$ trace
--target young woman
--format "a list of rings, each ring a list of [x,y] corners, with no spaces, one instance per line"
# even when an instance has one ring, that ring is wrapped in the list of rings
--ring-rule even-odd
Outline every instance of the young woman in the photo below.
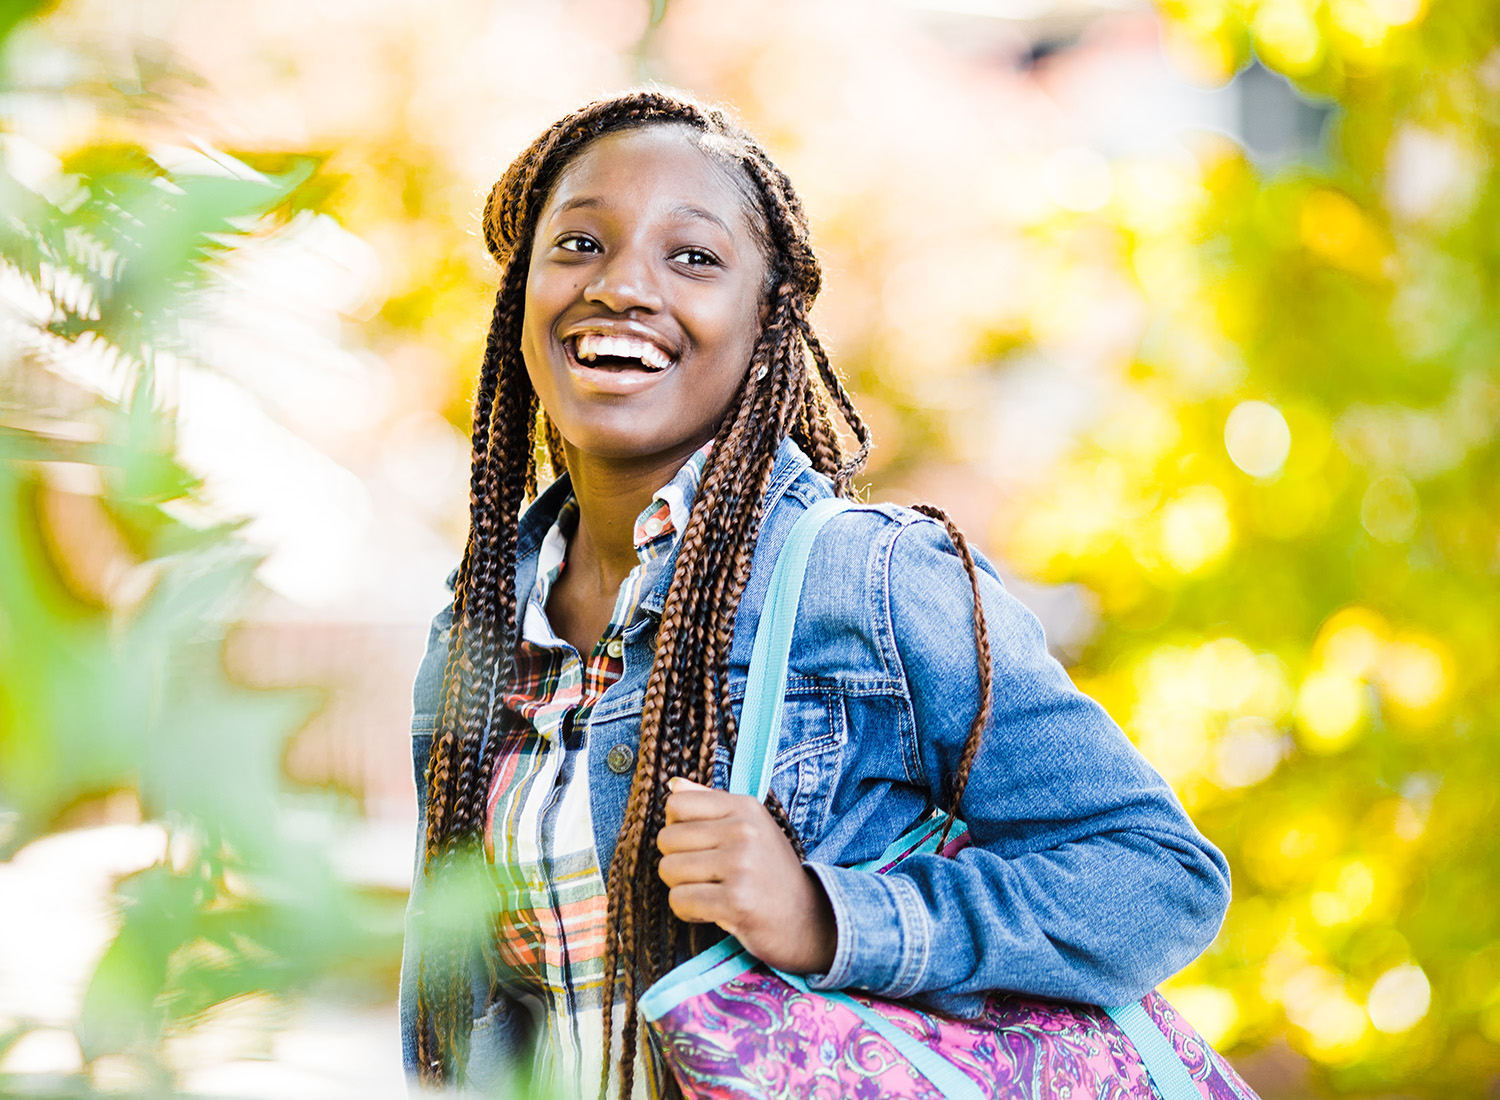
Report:
[[[777,550],[810,502],[847,492],[869,438],[807,318],[821,279],[801,206],[786,177],[722,113],[652,90],[596,102],[554,124],[514,162],[488,199],[483,228],[502,274],[475,402],[470,535],[449,608],[437,617],[415,690],[414,759],[424,809],[401,992],[407,1067],[420,1082],[485,1084],[500,1067],[530,1064],[564,1094],[661,1095],[669,1086],[640,1034],[636,1000],[651,982],[725,930],[764,960],[824,988],[854,987],[971,1015],[997,989],[1110,1005],[1134,1000],[1194,957],[1215,935],[1228,900],[1227,866],[1119,729],[1049,658],[1039,626],[949,525],[907,508],[860,506],[834,519],[815,544],[793,646],[785,717],[767,804],[723,792],[752,636]],[[974,842],[956,858],[916,857],[885,876],[854,870],[933,807],[958,808]],[[480,851],[486,868],[481,957],[466,953],[433,901]],[[836,410],[861,446],[846,458],[831,421]],[[538,496],[538,463],[558,476]]]

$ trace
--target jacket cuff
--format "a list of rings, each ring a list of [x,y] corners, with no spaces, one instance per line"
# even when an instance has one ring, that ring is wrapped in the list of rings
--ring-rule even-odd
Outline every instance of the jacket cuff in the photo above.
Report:
[[[904,997],[921,986],[930,958],[931,922],[919,891],[908,878],[898,875],[885,875],[810,862],[803,865],[817,877],[828,896],[836,921],[837,945],[833,962],[827,974],[804,976],[811,988],[826,990],[854,987],[887,997]]]

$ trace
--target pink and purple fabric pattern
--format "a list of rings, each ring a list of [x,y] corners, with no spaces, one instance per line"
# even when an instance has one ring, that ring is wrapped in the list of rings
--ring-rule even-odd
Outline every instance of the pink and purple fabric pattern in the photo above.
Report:
[[[710,991],[689,998],[651,1024],[685,1095],[703,1100],[788,1100],[792,1098],[941,1100],[942,1093],[845,1004],[791,988],[782,979],[758,966]],[[906,1004],[852,994],[961,1070],[988,1100],[1156,1100],[1156,1093],[1132,1042],[1103,1009],[1006,995],[994,995],[980,1018],[966,1021],[936,1016]],[[1141,1003],[1181,1059],[1205,1100],[1257,1100],[1235,1070],[1155,991]]]

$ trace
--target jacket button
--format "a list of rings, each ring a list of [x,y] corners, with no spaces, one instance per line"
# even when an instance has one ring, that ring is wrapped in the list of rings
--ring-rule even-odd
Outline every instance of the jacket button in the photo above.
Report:
[[[635,757],[635,752],[628,744],[617,744],[610,749],[606,755],[606,764],[612,772],[622,775],[629,773],[632,769]]]

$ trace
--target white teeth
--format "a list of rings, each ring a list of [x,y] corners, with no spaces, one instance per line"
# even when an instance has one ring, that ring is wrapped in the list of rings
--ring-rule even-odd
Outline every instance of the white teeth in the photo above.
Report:
[[[576,355],[580,362],[590,363],[602,356],[639,359],[646,369],[654,371],[664,370],[671,365],[671,358],[661,349],[648,341],[633,336],[593,334],[589,333],[578,336],[576,346]]]

